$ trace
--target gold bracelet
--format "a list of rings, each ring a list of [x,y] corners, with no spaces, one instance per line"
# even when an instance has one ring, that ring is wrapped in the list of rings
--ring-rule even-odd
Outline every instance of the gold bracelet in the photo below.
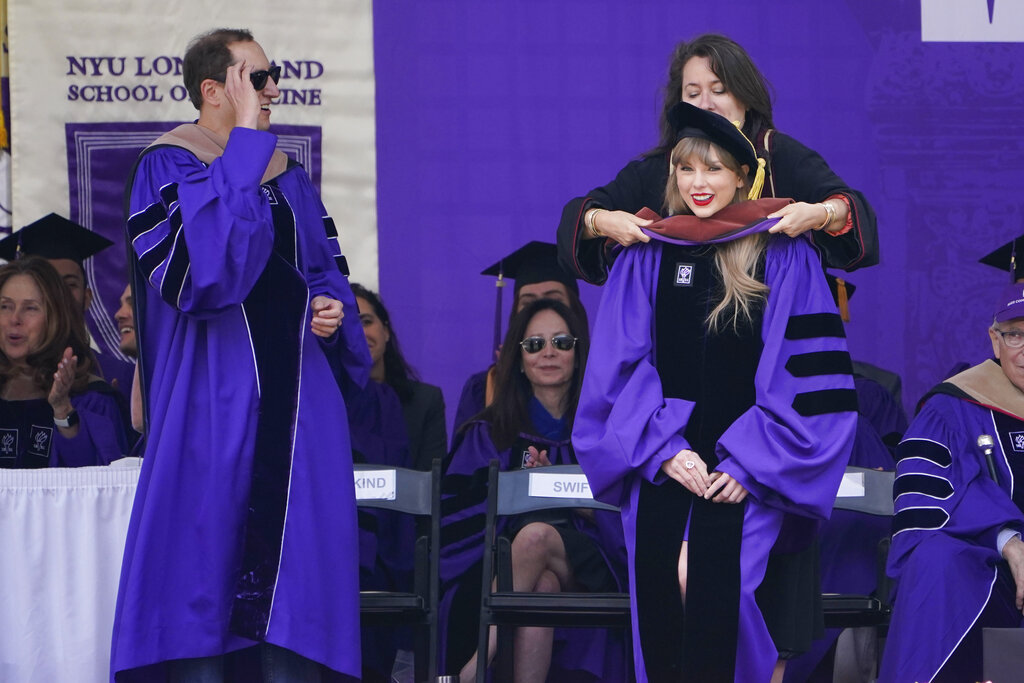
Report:
[[[592,208],[587,211],[584,217],[584,222],[585,226],[591,233],[595,237],[602,237],[596,226],[595,220],[597,213],[604,209],[598,208]]]
[[[834,222],[836,215],[836,211],[833,205],[832,205],[827,201],[819,203],[826,211],[826,218],[822,224],[813,229],[819,231],[825,229]]]

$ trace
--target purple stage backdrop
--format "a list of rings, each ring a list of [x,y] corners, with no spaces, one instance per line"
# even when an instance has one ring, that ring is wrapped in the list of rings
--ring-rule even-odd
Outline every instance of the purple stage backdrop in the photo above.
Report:
[[[848,184],[863,191],[878,213],[882,264],[849,275],[857,287],[848,332],[854,357],[901,373],[908,408],[958,361],[979,362],[991,352],[986,332],[996,288],[1009,279],[975,261],[990,249],[1024,231],[1024,206],[1019,188],[1024,180],[1024,42],[985,42],[998,27],[1004,40],[1024,41],[1024,23],[1005,25],[1018,0],[960,0],[961,5],[976,5],[989,28],[951,20],[947,0],[907,0],[674,2],[418,0],[414,3],[375,2],[374,10],[381,290],[408,358],[427,381],[443,387],[451,421],[463,380],[489,362],[494,283],[477,272],[530,239],[552,240],[563,203],[610,179],[628,160],[655,144],[657,116],[670,51],[678,40],[709,31],[725,32],[746,47],[774,86],[776,126],[820,152]],[[930,42],[922,38],[922,2],[927,23],[960,32],[960,42]],[[585,286],[584,299],[593,314],[600,290]]]

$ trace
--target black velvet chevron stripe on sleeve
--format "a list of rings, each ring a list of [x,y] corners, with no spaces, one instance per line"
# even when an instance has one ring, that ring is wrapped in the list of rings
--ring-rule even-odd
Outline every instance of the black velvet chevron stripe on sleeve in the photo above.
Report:
[[[335,223],[330,216],[324,216],[323,220],[328,241],[331,246],[331,251],[340,272],[347,277],[350,273],[347,259],[342,254],[339,239],[339,234]]]
[[[128,231],[138,258],[139,266],[145,278],[159,289],[162,299],[173,306],[177,307],[189,272],[190,258],[183,231],[176,183],[170,183],[160,188],[160,200],[132,216],[128,222]]]
[[[937,499],[946,499],[953,495],[954,490],[952,485],[946,478],[925,474],[909,474],[896,477],[893,488],[893,498],[906,494],[918,494]]]
[[[848,352],[843,350],[819,351],[792,355],[787,362],[785,368],[795,377],[806,377],[822,375],[844,374],[849,375],[853,373],[852,362]]]
[[[458,474],[448,473],[443,477],[441,486],[442,490],[441,511],[442,517],[449,515],[469,507],[486,502],[488,485],[488,468],[484,467],[471,474]]]
[[[919,458],[929,461],[942,468],[948,468],[953,463],[949,449],[943,445],[933,441],[922,439],[908,439],[899,444],[896,453],[897,461],[909,458]]]
[[[896,513],[893,520],[893,534],[912,529],[929,530],[942,528],[949,521],[949,514],[944,510],[937,507],[915,507],[905,509]]]
[[[453,522],[446,523],[441,527],[440,541],[442,546],[451,545],[469,537],[476,535],[483,535],[486,523],[486,514],[482,512]]]
[[[845,338],[845,330],[840,316],[835,313],[815,313],[790,316],[784,338],[791,340],[809,339],[820,337],[828,337]]]
[[[792,407],[797,413],[804,417],[851,411],[856,412],[858,408],[857,396],[855,389],[827,389],[798,393],[793,400]]]

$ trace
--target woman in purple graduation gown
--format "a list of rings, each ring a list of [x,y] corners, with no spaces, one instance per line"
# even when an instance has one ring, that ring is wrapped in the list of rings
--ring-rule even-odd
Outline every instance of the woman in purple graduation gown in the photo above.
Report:
[[[379,295],[357,283],[351,283],[372,363],[369,382],[361,388],[342,376],[354,461],[413,469],[430,469],[432,461],[445,457],[447,442],[444,420],[444,406],[440,388],[419,381],[403,355],[388,312]],[[359,508],[360,590],[397,591],[411,592],[413,588],[413,551],[416,538],[414,520],[410,515],[383,509]],[[412,657],[411,630],[407,628],[365,627],[361,628],[362,646],[362,679],[364,683],[389,682]]]
[[[637,681],[768,681],[781,674],[777,653],[754,595],[787,515],[810,520],[827,519],[849,454],[856,423],[856,399],[843,330],[815,250],[806,239],[767,234],[779,218],[766,218],[789,200],[739,201],[758,198],[764,169],[751,144],[733,124],[719,115],[680,102],[669,114],[680,139],[671,154],[665,202],[674,216],[647,226],[652,241],[625,249],[614,263],[594,328],[594,343],[573,432],[573,443],[597,497],[621,507],[629,557],[635,666]]]
[[[126,429],[112,388],[93,374],[94,363],[83,318],[56,270],[43,258],[27,257],[0,267],[0,468],[70,467],[107,464],[127,453]]]
[[[474,681],[483,543],[487,473],[490,460],[497,458],[506,470],[576,462],[569,438],[589,343],[587,328],[562,302],[540,298],[513,317],[497,363],[495,401],[479,415],[468,422],[456,437],[452,457],[442,485],[442,632],[447,638],[441,671],[461,672],[461,682]],[[593,515],[557,512],[500,519],[499,532],[511,537],[513,580],[516,591],[555,592],[566,590],[616,591],[624,586],[624,547],[618,514],[596,510]],[[624,681],[621,643],[615,643],[616,634],[593,629],[571,632],[539,627],[523,627],[516,632],[514,659],[516,681]],[[490,654],[494,654],[495,634],[492,628]]]

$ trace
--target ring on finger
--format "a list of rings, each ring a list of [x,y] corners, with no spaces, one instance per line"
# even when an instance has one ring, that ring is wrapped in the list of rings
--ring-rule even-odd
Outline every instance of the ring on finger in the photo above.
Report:
[[[692,460],[688,460],[684,462],[684,464],[685,468],[689,470],[694,468],[696,463]]]

